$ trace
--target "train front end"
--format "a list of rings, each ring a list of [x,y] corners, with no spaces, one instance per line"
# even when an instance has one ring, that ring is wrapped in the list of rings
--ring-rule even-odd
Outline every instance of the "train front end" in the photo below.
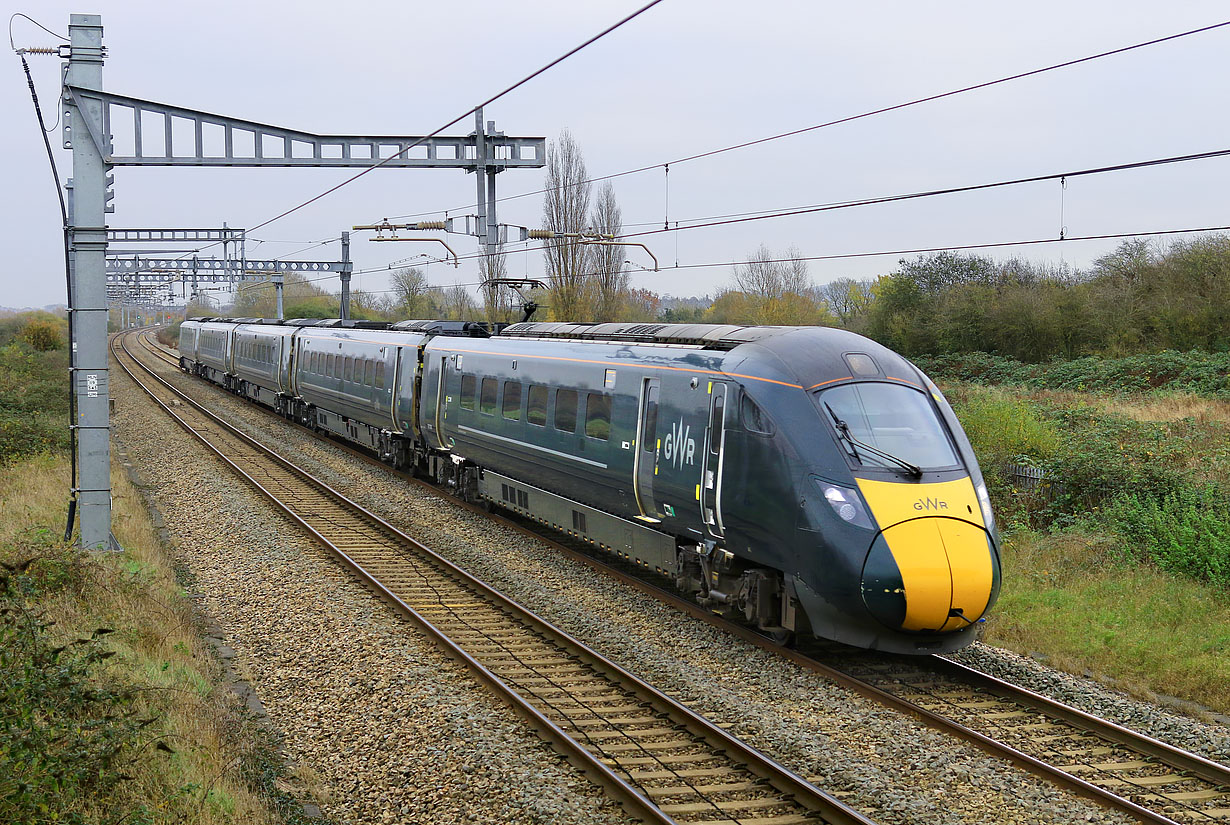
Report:
[[[812,406],[808,478],[799,481],[809,514],[801,532],[794,590],[815,635],[860,647],[914,654],[947,652],[973,642],[977,627],[997,598],[1000,582],[999,541],[986,488],[969,442],[946,400],[934,385],[911,366],[905,379],[904,359],[890,355],[901,364],[890,373],[880,359],[857,353],[844,353],[852,376],[810,390]]]

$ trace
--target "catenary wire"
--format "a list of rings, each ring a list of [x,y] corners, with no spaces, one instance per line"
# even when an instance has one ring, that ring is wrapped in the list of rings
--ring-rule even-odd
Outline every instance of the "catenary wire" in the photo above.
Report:
[[[1003,248],[1102,240],[1117,240],[1141,237],[1157,237],[1230,231],[1230,225],[1211,226],[1179,229],[1156,230],[1076,236],[1056,237],[911,248],[862,252],[803,256],[758,260],[757,263],[780,263],[859,259],[863,258],[897,256],[940,252]],[[637,276],[643,272],[657,273],[666,271],[737,266],[747,264],[747,260],[729,260],[727,261],[669,265],[657,270],[637,270],[628,273]],[[484,281],[429,285],[429,289],[451,289],[455,287],[483,287]],[[309,283],[333,279],[327,276],[319,278],[307,279],[299,283]],[[393,289],[367,291],[371,294],[386,294],[398,291]],[[271,282],[258,282],[249,286],[254,287],[270,286]],[[583,273],[581,277],[595,277],[603,273]],[[379,270],[363,270],[369,272]]]
[[[574,184],[578,186],[604,181],[709,157],[887,113],[926,103],[1065,68],[1229,26],[1230,20],[1218,23],[1043,67],[935,94],[809,126],[678,158],[592,178]],[[471,209],[470,203],[453,209],[427,211],[395,216],[393,220]],[[541,189],[497,198],[496,203],[509,201],[545,193],[549,189]]]
[[[616,239],[633,238],[750,222],[890,203],[1048,181],[1125,171],[1230,156],[1230,148],[1140,161],[977,184],[839,202],[776,212],[756,213],[741,217],[617,235]],[[504,255],[546,250],[549,245],[544,245],[504,251]],[[484,258],[484,253],[471,253],[459,256],[456,261]]]
[[[635,11],[526,76],[422,137],[374,165],[366,168],[339,183],[287,210],[254,226],[253,230],[265,227],[321,199],[392,161],[411,149],[434,137],[472,114],[509,94],[570,57],[629,22],[663,1],[664,0],[651,0]]]

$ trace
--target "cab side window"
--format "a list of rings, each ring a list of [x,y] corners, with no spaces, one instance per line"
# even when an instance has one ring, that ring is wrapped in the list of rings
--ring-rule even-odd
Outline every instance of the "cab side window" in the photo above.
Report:
[[[745,391],[742,395],[740,407],[740,414],[744,427],[751,432],[766,435],[770,435],[773,431],[772,424],[765,413]]]

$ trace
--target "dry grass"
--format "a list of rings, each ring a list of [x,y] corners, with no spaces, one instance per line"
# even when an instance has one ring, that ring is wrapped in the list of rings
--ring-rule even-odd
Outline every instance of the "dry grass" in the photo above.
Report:
[[[1147,700],[1162,694],[1195,702],[1221,713],[1230,713],[1230,602],[1225,591],[1139,565],[1119,564],[1111,539],[1071,532],[1049,535],[1018,531],[1005,546],[1003,595],[988,624],[985,641],[1029,655],[1042,654],[1050,665],[1078,674],[1087,670],[1114,681],[1117,686]]]
[[[1230,422],[1230,403],[1188,394],[1177,394],[1169,396],[1144,396],[1133,398],[1098,398],[1097,403],[1098,408],[1108,413],[1121,415],[1143,422],[1171,422],[1189,418],[1204,424]]]
[[[231,692],[219,686],[220,669],[196,631],[191,605],[179,588],[168,554],[160,544],[139,495],[122,473],[113,472],[114,532],[126,550],[122,553],[79,556],[71,565],[75,577],[56,588],[38,605],[55,624],[51,630],[66,640],[88,635],[101,625],[117,629],[107,642],[117,655],[108,660],[107,676],[138,691],[137,710],[142,717],[156,715],[159,720],[149,727],[150,739],[161,738],[175,753],[147,748],[135,754],[134,763],[124,770],[135,778],[123,785],[124,804],[147,806],[157,822],[189,821],[203,825],[234,823],[271,823],[279,821],[241,774],[244,757],[259,749],[254,730],[236,714]],[[0,518],[0,557],[29,554],[34,547],[52,548],[63,527],[68,470],[64,459],[41,457],[0,468],[0,498],[6,503]]]

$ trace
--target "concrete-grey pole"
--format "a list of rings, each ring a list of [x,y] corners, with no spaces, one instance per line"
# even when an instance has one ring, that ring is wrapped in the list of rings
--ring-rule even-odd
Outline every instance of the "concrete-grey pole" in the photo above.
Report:
[[[274,274],[273,279],[276,296],[276,316],[277,320],[281,321],[285,320],[284,313],[284,298],[283,294],[284,282],[284,276],[280,274]]]
[[[68,102],[64,138],[72,142],[74,210],[69,226],[73,261],[74,307],[73,378],[76,397],[79,456],[78,502],[81,546],[88,549],[110,548],[111,504],[109,445],[109,400],[106,283],[106,238],[105,215],[108,165],[90,135],[87,122],[105,139],[100,101],[82,108]],[[101,90],[103,61],[101,15],[74,14],[70,16],[70,51],[64,83],[86,89]],[[66,92],[65,101],[73,100]]]
[[[477,196],[476,203],[478,214],[475,232],[480,240],[480,248],[483,254],[488,254],[488,240],[487,236],[488,208],[487,181],[486,171],[487,149],[485,138],[483,116],[483,108],[478,108],[475,113],[475,171]]]
[[[350,245],[349,232],[343,232],[341,237],[342,269],[340,274],[341,280],[340,319],[345,320],[350,320],[350,285],[352,268],[350,260]]]

